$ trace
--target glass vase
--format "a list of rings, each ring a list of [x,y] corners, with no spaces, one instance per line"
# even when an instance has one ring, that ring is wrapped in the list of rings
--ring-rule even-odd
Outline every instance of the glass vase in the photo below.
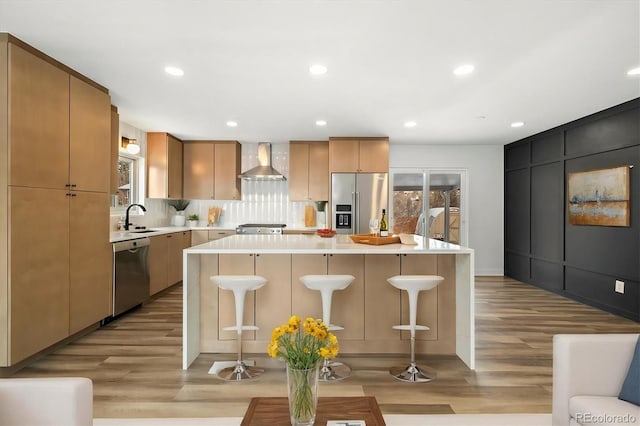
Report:
[[[297,369],[291,368],[288,364],[286,368],[287,374],[288,397],[290,416],[292,426],[310,426],[314,424],[316,414],[318,394],[318,366],[308,369]]]

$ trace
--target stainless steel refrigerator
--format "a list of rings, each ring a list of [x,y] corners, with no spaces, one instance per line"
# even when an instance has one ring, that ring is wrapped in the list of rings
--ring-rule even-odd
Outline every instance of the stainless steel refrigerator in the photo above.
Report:
[[[373,218],[381,219],[382,209],[386,209],[388,214],[388,173],[333,173],[331,182],[332,226],[339,234],[358,234],[369,233],[369,221]]]

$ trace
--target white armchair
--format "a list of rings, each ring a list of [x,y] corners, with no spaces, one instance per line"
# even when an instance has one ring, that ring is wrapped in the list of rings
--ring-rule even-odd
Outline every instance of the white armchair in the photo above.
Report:
[[[0,426],[49,426],[54,425],[77,426],[91,426],[93,421],[93,404],[92,381],[87,378],[21,378],[19,379],[0,379]]]
[[[640,425],[640,407],[616,398],[620,392],[633,356],[639,334],[560,334],[553,337],[553,385],[552,422],[553,426],[602,425]]]

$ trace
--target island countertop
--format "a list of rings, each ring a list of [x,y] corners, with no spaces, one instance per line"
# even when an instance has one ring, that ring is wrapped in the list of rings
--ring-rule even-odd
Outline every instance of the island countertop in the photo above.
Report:
[[[185,249],[186,254],[203,254],[214,253],[225,254],[242,253],[328,254],[444,254],[469,254],[474,250],[437,240],[420,237],[415,237],[416,245],[409,245],[397,243],[393,244],[375,245],[356,243],[352,242],[348,235],[338,235],[331,238],[323,238],[316,235],[234,235]]]

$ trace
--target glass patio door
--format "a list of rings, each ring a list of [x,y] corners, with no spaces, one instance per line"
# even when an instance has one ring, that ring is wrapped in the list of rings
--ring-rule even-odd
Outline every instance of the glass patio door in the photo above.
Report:
[[[466,170],[404,169],[391,169],[390,174],[391,203],[390,212],[390,218],[393,232],[397,234],[402,233],[413,233],[456,244],[465,245],[467,240],[466,219],[466,193],[467,179]]]

